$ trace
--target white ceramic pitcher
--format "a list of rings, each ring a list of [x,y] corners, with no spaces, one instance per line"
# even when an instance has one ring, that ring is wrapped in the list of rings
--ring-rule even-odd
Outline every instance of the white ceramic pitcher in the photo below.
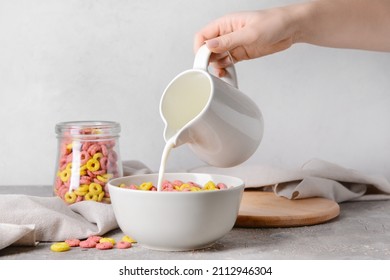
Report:
[[[233,64],[227,68],[227,76],[223,80],[209,73],[208,66],[211,52],[204,44],[196,54],[194,62],[193,69],[182,72],[171,81],[163,93],[160,103],[160,112],[165,125],[164,136],[165,142],[172,139],[175,147],[184,144],[188,144],[198,158],[210,165],[218,167],[229,167],[237,165],[247,160],[257,149],[261,141],[263,133],[263,118],[261,112],[255,103],[238,89],[235,69]]]

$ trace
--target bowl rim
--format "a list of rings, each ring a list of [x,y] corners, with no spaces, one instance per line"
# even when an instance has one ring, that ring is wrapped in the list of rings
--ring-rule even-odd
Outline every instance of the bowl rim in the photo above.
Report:
[[[244,180],[238,177],[222,174],[209,173],[175,172],[165,172],[164,175],[182,176],[191,174],[201,176],[207,175],[208,176],[217,176],[222,178],[238,180],[239,184],[238,185],[234,185],[222,190],[212,190],[197,192],[181,192],[159,191],[144,191],[140,192],[139,190],[130,189],[126,188],[120,188],[115,182],[124,180],[128,179],[152,176],[154,177],[160,175],[157,173],[137,174],[119,177],[111,179],[107,183],[110,193],[112,188],[115,188],[115,191],[133,192],[140,193],[149,193],[155,195],[157,194],[162,195],[203,195],[207,193],[223,192],[224,193],[237,190],[238,189],[245,189],[245,184]]]

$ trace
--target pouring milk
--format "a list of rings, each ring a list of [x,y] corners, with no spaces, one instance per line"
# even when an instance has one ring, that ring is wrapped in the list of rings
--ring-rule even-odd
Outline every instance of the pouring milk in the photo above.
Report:
[[[160,114],[165,124],[164,137],[166,144],[163,153],[159,173],[158,187],[160,191],[167,158],[172,148],[186,143],[200,159],[210,165],[218,167],[229,167],[237,165],[245,161],[257,150],[263,135],[263,118],[261,112],[257,106],[249,97],[238,90],[235,68],[233,64],[227,68],[227,76],[223,80],[210,74],[207,69],[211,52],[204,44],[196,54],[193,69],[187,70],[181,73],[172,80],[163,93],[160,103]]]

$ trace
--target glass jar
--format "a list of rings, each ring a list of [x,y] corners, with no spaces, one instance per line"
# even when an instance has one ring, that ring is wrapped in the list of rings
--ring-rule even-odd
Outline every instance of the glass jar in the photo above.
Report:
[[[119,123],[107,121],[77,121],[75,122],[66,122],[58,123],[55,128],[58,140],[58,147],[54,185],[54,194],[64,200],[67,204],[71,204],[86,200],[88,200],[105,203],[111,203],[107,183],[110,179],[123,176],[122,165],[119,150],[119,137],[120,127]]]

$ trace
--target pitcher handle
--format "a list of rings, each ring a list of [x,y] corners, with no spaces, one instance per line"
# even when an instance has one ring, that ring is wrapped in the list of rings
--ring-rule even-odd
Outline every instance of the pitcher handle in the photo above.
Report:
[[[208,72],[208,68],[209,60],[211,53],[211,52],[207,47],[205,44],[201,46],[196,54],[193,66],[194,69],[200,69],[205,71]],[[228,51],[228,55],[232,62],[232,64],[225,69],[226,71],[226,76],[221,79],[225,81],[236,88],[238,88],[237,77],[233,61],[233,59]]]

